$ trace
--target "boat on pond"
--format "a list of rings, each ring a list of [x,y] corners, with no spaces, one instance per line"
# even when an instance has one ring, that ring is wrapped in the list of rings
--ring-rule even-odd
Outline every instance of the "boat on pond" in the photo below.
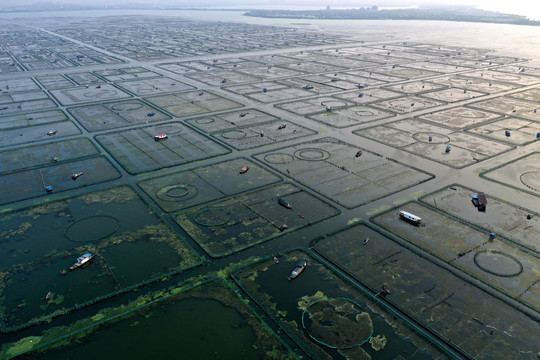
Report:
[[[277,197],[278,203],[282,206],[288,209],[291,209],[292,208],[290,204],[284,199],[281,197]]]
[[[484,193],[479,191],[477,195],[472,195],[472,203],[477,207],[478,211],[484,212],[486,211],[487,203],[487,199]]]
[[[288,280],[291,280],[297,277],[302,273],[307,266],[307,261],[305,260],[301,260],[291,273],[288,278]]]
[[[411,223],[415,225],[419,225],[422,223],[421,218],[411,213],[401,210],[400,209],[399,214],[400,218]]]
[[[69,269],[72,271],[87,264],[93,259],[94,255],[91,253],[86,253],[81,256],[77,258],[77,262],[72,265]]]

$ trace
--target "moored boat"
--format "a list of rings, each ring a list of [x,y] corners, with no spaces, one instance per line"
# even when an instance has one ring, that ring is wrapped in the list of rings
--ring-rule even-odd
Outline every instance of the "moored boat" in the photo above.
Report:
[[[422,222],[421,218],[411,213],[401,210],[400,209],[399,214],[400,218],[409,222],[415,225],[420,225]]]
[[[90,262],[90,260],[92,260],[94,256],[92,253],[87,253],[77,258],[77,262],[72,265],[69,269],[72,271]]]
[[[303,272],[307,265],[307,261],[305,260],[301,260],[291,273],[288,278],[288,280],[291,280],[297,277],[299,274]]]
[[[292,208],[290,204],[284,199],[281,197],[277,197],[278,203],[282,206],[283,206],[288,209],[291,209]]]

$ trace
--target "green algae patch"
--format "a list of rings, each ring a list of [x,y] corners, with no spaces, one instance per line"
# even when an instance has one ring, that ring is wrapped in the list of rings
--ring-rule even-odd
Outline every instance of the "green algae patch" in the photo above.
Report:
[[[379,351],[383,349],[386,346],[387,340],[386,336],[382,335],[378,335],[370,338],[369,343],[370,341],[371,346],[374,350]]]
[[[30,222],[25,222],[21,224],[20,224],[17,229],[12,229],[1,232],[0,233],[0,238],[7,240],[8,239],[16,235],[20,236],[24,234],[32,225],[32,223]]]
[[[326,297],[326,296],[322,291],[318,291],[313,295],[311,296],[307,295],[302,297],[301,299],[298,303],[298,309],[302,310],[306,310],[311,304]]]
[[[101,313],[99,313],[91,317],[91,320],[95,322],[98,322],[104,319],[105,317],[105,315]]]
[[[14,343],[10,344],[5,352],[9,358],[11,357],[28,351],[35,347],[41,340],[41,337],[37,336],[31,336],[21,339]]]
[[[129,187],[125,186],[121,186],[111,189],[105,190],[83,195],[81,198],[86,204],[98,203],[102,204],[117,203],[122,203],[137,199],[138,195]]]

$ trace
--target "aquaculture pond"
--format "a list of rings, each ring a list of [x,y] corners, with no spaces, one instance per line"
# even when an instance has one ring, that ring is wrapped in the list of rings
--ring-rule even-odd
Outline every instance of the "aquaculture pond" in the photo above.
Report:
[[[4,347],[5,352],[9,357],[36,347],[33,352],[16,357],[18,359],[93,359],[97,357],[104,359],[162,359],[166,358],[199,359],[294,359],[295,357],[278,339],[272,331],[253,314],[249,308],[223,281],[215,280],[147,305],[143,305],[119,318],[107,321],[101,313],[91,317],[96,323],[82,331],[76,331],[70,336],[51,341],[45,337],[30,337]],[[65,326],[66,335],[75,329],[76,323],[73,330]]]
[[[270,259],[253,264],[235,273],[234,277],[242,288],[283,328],[285,332],[299,343],[310,357],[321,359],[406,359],[412,357],[419,360],[445,357],[437,348],[415,332],[390,312],[374,296],[366,296],[361,290],[340,278],[315,258],[302,251],[293,251],[278,257],[279,263]],[[287,280],[293,269],[302,261],[308,262],[305,268],[295,279]]]
[[[383,283],[392,293],[385,298],[432,331],[459,348],[471,358],[480,359],[534,359],[540,348],[538,341],[540,330],[538,322],[522,313],[520,309],[500,300],[477,286],[473,281],[464,279],[427,259],[422,258],[406,247],[397,239],[388,237],[368,226],[360,224],[337,232],[315,242],[314,248],[337,266],[372,289],[378,289]],[[370,239],[365,245],[363,239]]]
[[[0,324],[3,330],[13,330],[75,310],[116,294],[197,265],[200,261],[192,249],[153,213],[130,187],[118,187],[73,198],[41,205],[6,214],[0,220],[3,245],[0,254]],[[69,271],[70,266],[76,262],[77,258],[86,253],[94,254],[94,259],[80,268]]]

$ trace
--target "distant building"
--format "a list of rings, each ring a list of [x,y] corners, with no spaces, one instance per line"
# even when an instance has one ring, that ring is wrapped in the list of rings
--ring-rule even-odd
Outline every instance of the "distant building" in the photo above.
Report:
[[[374,5],[371,7],[372,12],[373,11],[378,11],[378,6]]]

